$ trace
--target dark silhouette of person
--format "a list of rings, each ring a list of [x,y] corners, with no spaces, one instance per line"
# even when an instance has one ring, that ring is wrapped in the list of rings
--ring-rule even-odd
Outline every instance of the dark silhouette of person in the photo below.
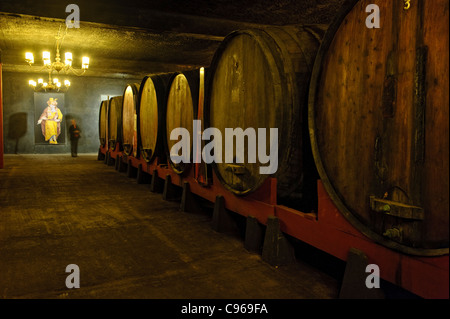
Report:
[[[78,141],[81,135],[81,131],[79,127],[74,119],[72,119],[71,122],[72,123],[70,127],[69,126],[69,130],[71,145],[71,153],[72,157],[77,157],[77,153]]]

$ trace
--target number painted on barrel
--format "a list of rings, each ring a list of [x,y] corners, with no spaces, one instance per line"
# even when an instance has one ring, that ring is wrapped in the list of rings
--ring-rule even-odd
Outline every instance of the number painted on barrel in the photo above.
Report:
[[[404,10],[409,10],[411,6],[411,0],[404,0],[404,5],[405,3]]]

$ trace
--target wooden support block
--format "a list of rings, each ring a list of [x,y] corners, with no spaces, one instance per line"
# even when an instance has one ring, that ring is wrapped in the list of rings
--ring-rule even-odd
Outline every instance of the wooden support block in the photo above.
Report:
[[[101,148],[99,148],[98,152],[98,156],[97,160],[102,161],[100,160],[104,160],[105,155],[101,152]]]
[[[286,239],[285,235],[281,232],[278,218],[274,216],[269,216],[267,222],[267,226],[264,241],[262,255],[262,259],[268,263],[273,266],[278,266],[287,265],[295,261],[295,254],[294,249],[291,243]]]
[[[153,170],[153,171],[150,188],[150,191],[156,193],[162,193],[164,188],[164,186],[163,181],[159,178],[157,169]]]
[[[118,171],[119,171],[119,167],[121,160],[119,156],[120,155],[117,155],[115,161],[115,170]]]
[[[260,254],[262,251],[264,236],[264,230],[262,226],[254,216],[248,216],[246,220],[246,226],[244,246],[248,251],[253,252]]]
[[[112,166],[114,163],[114,158],[110,155],[112,154],[108,153],[107,160],[107,164],[108,166]]]
[[[136,178],[137,172],[136,173],[136,168],[132,166],[132,162],[131,160],[132,159],[128,160],[127,167],[127,177],[132,178]]]
[[[368,265],[368,258],[362,251],[352,248],[351,248],[347,259],[347,263],[339,296],[339,299],[384,299],[384,292],[379,288],[368,288],[366,285],[366,279],[371,273],[366,273],[366,268]]]
[[[200,206],[195,198],[193,193],[190,190],[190,186],[189,182],[185,181],[184,180],[182,187],[183,190],[181,199],[180,210],[184,212],[191,212],[189,213],[201,212],[202,210],[201,206]]]
[[[148,176],[143,170],[142,168],[142,164],[139,164],[137,169],[136,178],[138,184],[147,184],[149,183]]]
[[[238,233],[238,228],[235,221],[232,217],[230,213],[225,207],[225,198],[221,195],[217,195],[216,198],[212,219],[212,228],[216,231],[222,233]]]
[[[171,180],[171,176],[169,175],[170,174],[166,175],[163,192],[163,200],[170,201],[177,201],[181,199],[180,189],[176,185],[172,184]]]
[[[118,156],[116,161],[118,162],[117,166],[117,170],[120,172],[124,172],[126,169],[126,165],[123,161],[123,158],[122,158]]]

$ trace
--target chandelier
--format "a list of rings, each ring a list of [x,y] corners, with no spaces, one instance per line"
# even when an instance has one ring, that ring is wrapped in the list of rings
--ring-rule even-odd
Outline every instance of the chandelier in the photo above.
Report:
[[[65,52],[65,58],[64,62],[61,61],[60,52],[60,48],[65,36],[67,33],[67,26],[63,35],[61,35],[61,25],[56,37],[56,55],[54,63],[51,60],[50,51],[43,51],[43,67],[40,71],[47,70],[49,75],[48,82],[44,82],[43,78],[39,78],[37,82],[33,80],[29,80],[29,86],[33,88],[35,92],[66,92],[70,86],[70,80],[65,80],[61,83],[56,77],[52,79],[52,74],[55,70],[58,74],[62,70],[65,74],[72,73],[78,76],[80,76],[85,73],[89,66],[89,57],[82,57],[82,69],[74,69],[72,66],[73,57],[71,52]],[[25,61],[31,66],[34,62],[34,57],[32,52],[26,52],[25,57]]]

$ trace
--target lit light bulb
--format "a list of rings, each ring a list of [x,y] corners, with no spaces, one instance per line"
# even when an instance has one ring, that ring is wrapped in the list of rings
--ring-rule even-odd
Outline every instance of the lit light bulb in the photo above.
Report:
[[[71,66],[72,64],[72,53],[68,52],[66,52],[65,55],[65,64]]]
[[[44,65],[49,65],[51,64],[50,59],[50,52],[48,51],[44,51],[43,54],[43,59]]]
[[[88,69],[89,65],[89,57],[83,57],[82,60],[82,68],[84,69]]]
[[[65,86],[69,87],[70,85],[70,81],[69,80],[65,80],[64,83]]]
[[[30,64],[34,63],[34,58],[33,53],[29,52],[26,52],[25,57],[26,62]]]

